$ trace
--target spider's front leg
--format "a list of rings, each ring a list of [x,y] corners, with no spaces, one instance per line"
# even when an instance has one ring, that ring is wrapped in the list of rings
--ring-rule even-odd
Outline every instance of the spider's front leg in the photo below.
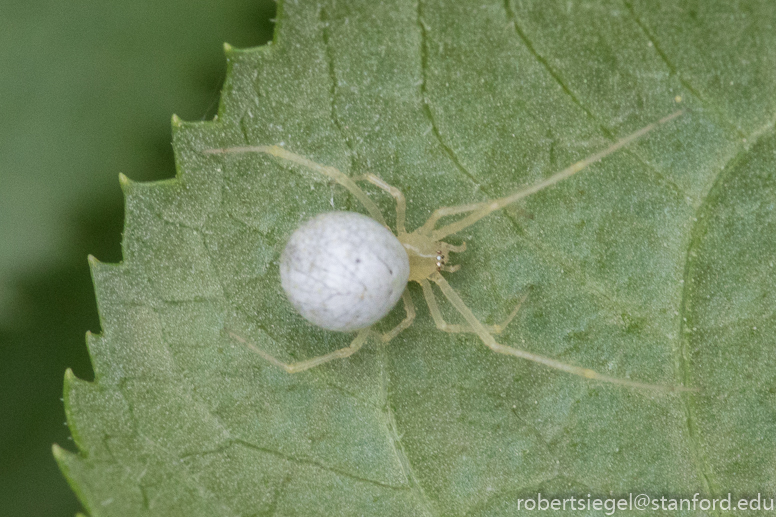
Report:
[[[562,371],[585,378],[628,387],[666,392],[698,392],[698,389],[679,386],[666,386],[643,383],[604,375],[590,369],[567,364],[557,360],[515,348],[499,344],[476,317],[455,291],[437,271],[428,278],[437,284],[447,298],[464,318],[485,345],[495,352],[532,361]]]
[[[450,324],[445,321],[437,302],[431,286],[427,279],[420,282],[424,296],[435,324],[439,330],[451,333],[478,333],[475,329],[468,325]],[[507,317],[500,324],[492,325],[483,325],[490,334],[497,335],[501,334],[514,318],[529,295],[525,294]]]
[[[679,110],[628,135],[613,143],[609,147],[571,165],[564,169],[535,184],[504,197],[493,200],[470,204],[448,207],[442,207],[436,210],[421,228],[422,232],[436,241],[441,241],[446,237],[461,231],[493,212],[531,195],[554,185],[572,176],[620,149],[639,139],[657,127],[670,121],[683,114],[683,110]],[[469,212],[469,215],[438,229],[434,229],[440,218]]]

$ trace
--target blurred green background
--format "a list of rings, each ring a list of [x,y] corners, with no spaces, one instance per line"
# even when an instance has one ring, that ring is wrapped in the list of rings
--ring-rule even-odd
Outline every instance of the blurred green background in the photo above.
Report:
[[[0,0],[0,114],[5,122],[0,126],[0,431],[0,516],[73,516],[81,507],[61,476],[50,452],[53,441],[72,450],[61,400],[63,373],[68,366],[82,379],[93,379],[84,340],[86,330],[101,331],[86,257],[88,253],[107,263],[121,260],[120,241],[124,206],[117,178],[120,171],[134,180],[154,180],[174,176],[170,121],[173,112],[185,120],[210,119],[215,114],[225,71],[222,41],[238,47],[261,45],[271,39],[275,4],[270,0],[228,0],[217,2],[198,0],[141,0],[125,3],[90,0],[13,2]]]

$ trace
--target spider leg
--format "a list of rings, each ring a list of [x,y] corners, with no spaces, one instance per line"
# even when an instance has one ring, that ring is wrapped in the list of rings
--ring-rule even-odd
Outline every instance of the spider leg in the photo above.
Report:
[[[439,273],[435,272],[428,278],[438,285],[443,293],[474,330],[485,345],[495,352],[529,360],[562,371],[585,378],[634,388],[647,389],[664,392],[671,392],[698,391],[697,389],[681,387],[654,385],[607,376],[586,368],[570,365],[547,357],[499,344],[480,322],[455,291]]]
[[[442,331],[452,333],[478,333],[475,329],[468,325],[450,324],[445,321],[440,310],[435,296],[429,282],[425,279],[420,282],[429,310],[437,328]],[[528,298],[528,293],[522,298],[503,322],[495,325],[483,325],[487,332],[494,335],[498,335],[506,328],[516,315],[524,302]]]
[[[295,363],[285,363],[277,359],[231,331],[226,331],[232,338],[241,343],[270,363],[283,369],[287,372],[292,374],[307,370],[333,360],[349,357],[360,349],[366,341],[371,332],[369,328],[360,330],[349,346],[333,352]]]
[[[213,149],[204,151],[205,154],[226,154],[249,153],[265,153],[291,162],[302,166],[319,173],[332,179],[344,187],[356,197],[367,210],[372,218],[384,225],[386,224],[381,212],[375,203],[369,199],[363,190],[349,177],[334,167],[324,166],[297,154],[275,145],[269,146],[248,146]]]
[[[657,127],[681,115],[684,111],[680,110],[669,115],[619,140],[603,150],[575,163],[544,180],[532,186],[498,199],[475,204],[462,205],[458,207],[444,207],[437,210],[423,226],[424,230],[431,231],[431,236],[434,241],[441,241],[447,236],[459,232],[493,212],[530,195],[540,191],[570,177],[643,136]],[[439,217],[465,212],[474,212],[469,215],[455,222],[432,231],[431,230]]]
[[[465,251],[466,249],[466,242],[464,242],[460,245],[452,245],[448,243],[445,243],[445,246],[449,252],[457,253],[461,253]]]
[[[412,324],[416,316],[415,307],[408,290],[406,288],[401,296],[405,307],[406,316],[398,325],[389,331],[381,335],[380,338],[383,343],[387,343]]]
[[[405,223],[406,217],[406,201],[402,192],[397,188],[390,185],[374,174],[368,173],[367,174],[351,178],[355,181],[367,181],[380,188],[393,196],[396,202],[396,220],[397,234],[406,233]]]
[[[480,210],[489,202],[482,202],[455,206],[451,207],[441,207],[435,210],[426,222],[416,231],[425,235],[431,235],[438,220],[444,217]],[[434,239],[438,241],[442,239]]]

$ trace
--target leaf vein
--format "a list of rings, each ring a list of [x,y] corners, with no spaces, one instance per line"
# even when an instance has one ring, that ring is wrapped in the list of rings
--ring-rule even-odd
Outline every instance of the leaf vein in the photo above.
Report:
[[[692,312],[693,278],[696,254],[695,250],[703,240],[706,222],[704,217],[696,217],[696,221],[690,232],[690,240],[685,257],[684,281],[679,311],[680,315],[679,320],[678,341],[675,347],[675,363],[678,377],[683,385],[688,386],[691,381],[691,370],[689,334],[685,330],[693,328]],[[703,479],[706,490],[712,493],[720,493],[720,489],[714,475],[700,432],[695,414],[695,395],[686,394],[683,397],[688,433],[690,440],[690,449],[694,456],[694,461]],[[743,147],[718,170],[709,187],[702,197],[696,210],[697,214],[705,211],[715,191],[723,187],[723,180],[746,155],[749,147]],[[750,147],[755,145],[757,140],[769,134],[767,130],[761,129],[756,132],[755,141],[749,143]]]
[[[386,423],[387,437],[413,494],[420,503],[426,515],[439,515],[439,512],[435,510],[432,504],[415,474],[409,459],[401,442],[401,435],[398,431],[398,426],[395,417],[391,408],[390,391],[386,385],[390,382],[387,378],[386,369],[382,367],[380,379],[385,405]]]
[[[457,170],[465,176],[473,183],[478,186],[480,185],[475,177],[461,162],[457,155],[449,145],[444,140],[437,125],[434,115],[427,98],[428,45],[428,28],[423,19],[423,10],[422,1],[418,0],[417,7],[417,22],[420,32],[420,52],[421,80],[419,85],[421,101],[423,112],[430,124],[432,134],[446,155],[455,166]]]
[[[356,475],[341,469],[327,465],[321,462],[306,458],[300,458],[285,454],[279,451],[253,444],[241,439],[234,439],[220,450],[210,451],[216,453],[236,445],[240,445],[253,450],[274,456],[294,464],[309,466],[360,482],[387,489],[401,491],[405,491],[409,490],[406,486],[396,486],[376,480]]]
[[[623,0],[623,3],[634,21],[652,44],[657,54],[665,64],[669,70],[671,74],[676,76],[682,86],[688,90],[696,99],[708,108],[710,112],[714,114],[717,121],[726,127],[740,138],[745,138],[744,134],[721,110],[718,106],[714,105],[706,96],[687,79],[683,75],[669,57],[655,37],[636,13],[631,1]]]

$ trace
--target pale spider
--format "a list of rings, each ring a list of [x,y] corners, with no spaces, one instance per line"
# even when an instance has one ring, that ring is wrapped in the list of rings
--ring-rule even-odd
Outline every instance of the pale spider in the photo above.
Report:
[[[284,363],[231,331],[227,331],[230,336],[248,347],[266,360],[290,373],[300,372],[336,359],[349,357],[360,349],[372,334],[385,344],[413,323],[415,316],[415,308],[406,286],[406,281],[414,281],[420,284],[431,315],[439,330],[454,333],[475,333],[485,345],[495,352],[529,360],[581,377],[630,387],[663,391],[697,391],[691,388],[655,385],[607,376],[586,368],[570,365],[554,359],[497,343],[494,337],[514,318],[527,295],[526,294],[502,324],[493,326],[483,325],[440,272],[453,272],[459,269],[460,265],[450,266],[445,263],[449,253],[460,253],[466,249],[465,243],[459,246],[451,245],[443,241],[446,237],[461,231],[493,212],[562,181],[648,133],[655,128],[681,115],[683,111],[677,111],[621,139],[604,150],[580,161],[534,185],[499,199],[436,209],[422,226],[410,233],[405,230],[406,203],[402,193],[373,174],[367,174],[352,178],[333,167],[321,165],[276,145],[235,147],[206,150],[205,154],[265,153],[310,169],[330,178],[344,187],[358,199],[374,220],[388,229],[389,239],[393,235],[378,207],[355,182],[366,181],[392,195],[396,204],[396,238],[408,255],[409,267],[408,277],[400,291],[407,316],[390,331],[380,334],[372,330],[372,320],[361,328],[345,326],[329,326],[303,315],[315,323],[333,330],[358,331],[348,347],[296,363]],[[449,324],[444,320],[431,286],[433,281],[468,324]],[[470,214],[449,224],[435,228],[441,218],[466,213]],[[388,307],[376,314],[375,321],[381,319],[398,300],[398,293]],[[284,285],[291,301],[296,305],[294,294]]]

